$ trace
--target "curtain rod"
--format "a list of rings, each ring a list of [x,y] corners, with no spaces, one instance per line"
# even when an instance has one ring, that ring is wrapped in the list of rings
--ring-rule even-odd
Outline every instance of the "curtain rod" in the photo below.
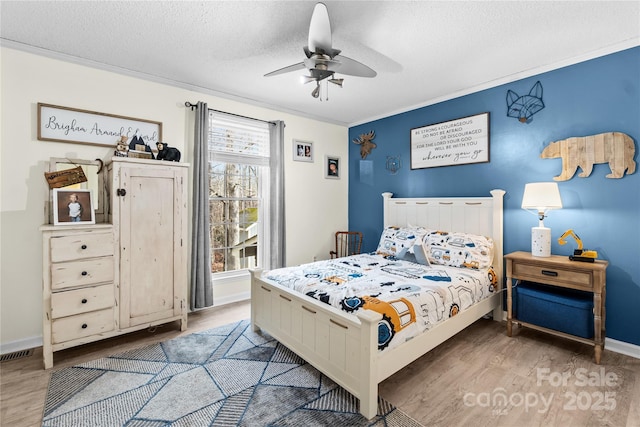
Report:
[[[216,112],[230,115],[243,118],[262,122],[267,123],[271,125],[275,125],[276,123],[255,118],[241,115],[227,112],[213,109],[210,108],[207,110]],[[191,103],[188,101],[185,102],[185,107],[191,108],[192,111],[197,108],[197,103],[195,104]]]

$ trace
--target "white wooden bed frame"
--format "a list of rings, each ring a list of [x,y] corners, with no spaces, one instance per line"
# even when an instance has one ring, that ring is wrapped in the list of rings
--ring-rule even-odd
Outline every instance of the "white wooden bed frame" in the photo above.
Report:
[[[493,312],[493,319],[500,321],[502,317],[503,249],[503,190],[492,190],[492,197],[414,198],[392,198],[392,193],[383,193],[384,207],[384,226],[392,225],[403,226],[408,225],[491,236],[494,240],[494,269],[497,275],[498,283],[495,294],[479,302],[417,337],[398,346],[381,352],[378,348],[378,322],[381,318],[380,314],[370,310],[360,310],[355,317],[317,300],[261,278],[261,269],[252,270],[251,301],[251,323],[254,331],[262,329],[355,396],[360,400],[360,413],[368,419],[376,417],[378,406],[378,384],[402,368],[487,314]]]

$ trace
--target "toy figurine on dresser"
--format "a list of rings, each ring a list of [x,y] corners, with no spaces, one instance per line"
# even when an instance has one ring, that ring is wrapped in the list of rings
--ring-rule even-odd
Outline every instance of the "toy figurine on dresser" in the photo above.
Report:
[[[181,157],[181,153],[177,148],[173,147],[169,147],[169,145],[163,142],[157,142],[156,144],[158,151],[157,157],[156,155],[157,160],[162,160],[179,162]]]
[[[150,146],[146,144],[143,138],[139,134],[138,130],[129,143],[129,157],[148,158],[154,159],[155,158]]]
[[[114,152],[114,156],[121,157],[128,157],[128,152],[127,154],[128,148],[127,143],[128,137],[123,135],[124,136],[121,136],[116,145],[116,148]]]

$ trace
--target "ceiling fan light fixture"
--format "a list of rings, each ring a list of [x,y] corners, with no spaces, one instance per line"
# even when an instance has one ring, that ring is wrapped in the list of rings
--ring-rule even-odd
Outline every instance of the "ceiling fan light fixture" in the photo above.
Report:
[[[316,86],[311,93],[312,97],[322,99],[320,83],[325,82],[322,91],[327,93],[324,99],[328,100],[328,90],[329,82],[342,88],[344,79],[333,76],[337,72],[343,75],[348,75],[360,77],[374,77],[377,73],[369,67],[355,60],[341,55],[341,51],[332,46],[332,32],[327,7],[322,2],[318,2],[314,8],[309,26],[308,45],[303,47],[305,57],[301,63],[294,64],[266,74],[264,76],[272,76],[305,68],[309,71],[309,75],[301,77],[301,83],[305,84],[315,80]]]

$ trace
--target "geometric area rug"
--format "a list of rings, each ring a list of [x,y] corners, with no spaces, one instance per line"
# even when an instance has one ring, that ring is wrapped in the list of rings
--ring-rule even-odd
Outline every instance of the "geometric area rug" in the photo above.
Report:
[[[378,416],[368,421],[358,411],[358,400],[266,333],[252,331],[248,319],[239,322],[192,334],[52,372],[46,399],[42,425],[48,427],[64,427],[99,426],[103,427],[226,426],[332,426],[420,427],[420,424],[381,398],[378,403]]]

